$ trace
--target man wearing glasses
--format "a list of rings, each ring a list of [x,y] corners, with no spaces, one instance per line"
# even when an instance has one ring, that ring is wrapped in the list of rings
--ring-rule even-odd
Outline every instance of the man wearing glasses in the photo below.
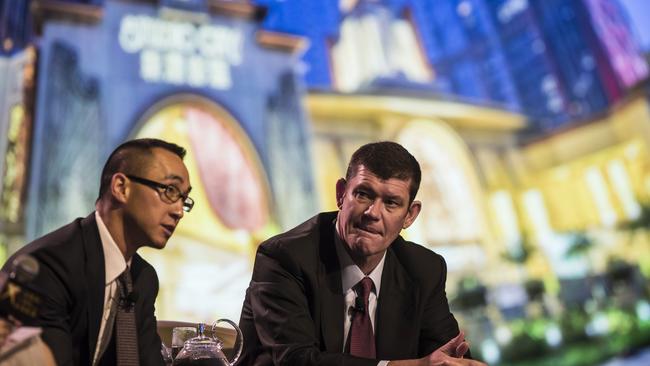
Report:
[[[157,139],[138,139],[125,142],[113,151],[103,169],[95,212],[42,237],[27,245],[13,256],[30,253],[40,264],[40,272],[31,284],[43,293],[43,304],[34,323],[43,329],[42,338],[51,349],[58,365],[164,365],[161,353],[161,342],[156,330],[154,304],[158,290],[158,279],[154,268],[136,253],[141,246],[163,249],[183,215],[192,209],[194,202],[188,195],[191,189],[188,172],[182,160],[185,154],[185,148]]]

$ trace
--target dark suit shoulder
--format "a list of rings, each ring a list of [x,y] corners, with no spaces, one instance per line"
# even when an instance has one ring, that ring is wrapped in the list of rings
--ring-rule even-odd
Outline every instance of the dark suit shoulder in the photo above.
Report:
[[[159,282],[157,273],[154,267],[138,254],[136,253],[132,258],[131,267],[131,271],[134,283],[134,286],[139,287],[141,292],[145,292],[155,298],[159,288]]]
[[[321,240],[328,240],[333,234],[334,227],[333,223],[336,217],[336,212],[326,212],[317,215],[290,230],[270,238],[263,242],[258,248],[258,255],[269,257],[275,260],[283,267],[291,272],[296,273],[300,271],[300,268],[306,268],[313,269],[318,259]]]
[[[137,253],[133,255],[131,264],[133,277],[137,277],[138,275],[153,276],[157,277],[157,275],[154,267],[141,256]]]
[[[52,260],[61,264],[69,262],[74,263],[80,259],[77,254],[83,250],[82,245],[82,221],[85,219],[79,218],[72,222],[33,241],[25,245],[10,257],[5,264],[4,269],[12,262],[15,257],[22,254],[28,254],[32,255],[41,261],[52,262]]]
[[[131,271],[133,283],[133,291],[137,296],[137,303],[139,307],[139,313],[138,318],[140,322],[148,322],[155,318],[154,311],[154,303],[158,294],[159,288],[159,280],[155,268],[137,253],[132,257],[131,266]],[[149,331],[142,329],[141,331],[148,334],[147,338],[152,336]],[[160,349],[160,343],[158,343],[157,349]],[[150,342],[152,338],[148,338]]]
[[[427,248],[419,244],[407,241],[400,237],[391,245],[390,249],[393,253],[401,265],[413,280],[419,282],[423,281],[428,282],[442,275],[446,275],[446,262],[442,256]]]
[[[323,227],[331,226],[333,229],[333,221],[336,217],[336,213],[328,212],[326,213],[321,213],[313,217],[299,225],[285,232],[270,238],[260,244],[259,250],[264,253],[270,254],[277,253],[284,253],[289,254],[293,253],[297,255],[303,254],[306,252],[313,252],[317,251],[318,245],[321,235],[321,230],[327,229]]]

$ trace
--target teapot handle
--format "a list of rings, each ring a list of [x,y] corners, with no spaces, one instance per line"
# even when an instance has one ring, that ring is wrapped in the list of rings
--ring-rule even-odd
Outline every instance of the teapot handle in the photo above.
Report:
[[[225,322],[229,324],[236,330],[237,334],[237,338],[234,346],[236,350],[235,355],[234,353],[233,359],[228,361],[230,365],[234,365],[238,360],[240,356],[243,349],[243,341],[244,343],[243,335],[240,329],[237,324],[232,321],[228,319],[219,319],[213,323],[212,328],[212,332],[214,336],[217,325],[222,322]]]

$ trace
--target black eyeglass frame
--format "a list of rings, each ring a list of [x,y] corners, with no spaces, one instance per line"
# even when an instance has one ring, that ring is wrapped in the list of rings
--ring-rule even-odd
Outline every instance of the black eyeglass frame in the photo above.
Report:
[[[133,181],[144,185],[154,189],[165,196],[172,204],[183,198],[183,210],[189,213],[192,209],[194,205],[194,200],[187,194],[183,194],[180,189],[173,185],[169,185],[147,179],[140,177],[126,174],[126,177]],[[176,191],[178,196],[175,198],[172,196],[176,195],[175,193]]]

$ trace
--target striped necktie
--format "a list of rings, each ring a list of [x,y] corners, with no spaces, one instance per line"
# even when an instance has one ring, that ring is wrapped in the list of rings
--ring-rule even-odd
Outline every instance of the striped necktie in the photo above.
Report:
[[[120,292],[120,300],[117,308],[117,312],[115,321],[117,362],[118,366],[139,366],[138,346],[135,311],[135,300],[132,291],[132,280],[130,272],[130,268],[128,268],[119,276],[118,289]]]

